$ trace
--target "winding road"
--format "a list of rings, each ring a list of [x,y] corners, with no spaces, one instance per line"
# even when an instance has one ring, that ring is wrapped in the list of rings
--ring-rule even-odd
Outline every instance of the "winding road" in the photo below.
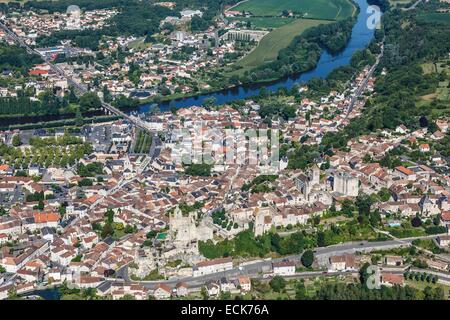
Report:
[[[178,282],[183,282],[194,288],[200,287],[209,281],[216,281],[222,278],[234,278],[241,275],[253,278],[262,278],[262,274],[271,271],[273,262],[279,262],[288,260],[296,263],[300,262],[301,254],[297,255],[293,255],[275,259],[263,259],[245,262],[234,268],[226,271],[195,277],[175,278],[169,280],[153,281],[133,281],[128,277],[127,267],[120,268],[117,273],[117,278],[111,278],[106,280],[113,282],[129,282],[138,283],[150,289],[154,289],[159,284],[165,284],[171,286],[175,286]],[[326,262],[330,256],[339,255],[346,253],[367,252],[378,250],[387,250],[395,248],[406,247],[411,246],[412,242],[417,239],[432,239],[437,237],[437,234],[432,236],[427,236],[376,242],[363,241],[357,242],[352,242],[325,247],[319,247],[314,250],[316,259],[322,263]],[[325,273],[318,270],[313,272],[307,272],[295,275],[295,277],[315,277],[320,275],[331,276],[342,274],[348,274],[348,272],[334,273]],[[446,276],[450,278],[450,274]]]

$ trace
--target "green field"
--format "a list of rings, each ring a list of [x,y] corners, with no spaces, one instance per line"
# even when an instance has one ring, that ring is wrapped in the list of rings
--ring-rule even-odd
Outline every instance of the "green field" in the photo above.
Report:
[[[237,65],[243,68],[230,73],[233,75],[238,75],[243,74],[246,70],[250,70],[265,63],[272,61],[276,59],[280,50],[287,47],[293,40],[296,36],[301,34],[307,29],[321,24],[330,23],[330,21],[306,19],[298,19],[271,32],[262,39],[258,46],[253,51],[238,62]]]
[[[252,27],[259,29],[273,29],[281,27],[292,22],[297,19],[292,18],[274,17],[251,17],[247,18],[241,17],[233,18],[233,20],[235,20],[243,22],[247,22],[249,21],[251,23]]]
[[[390,4],[394,6],[400,5],[404,5],[408,4],[412,2],[412,0],[389,0]]]
[[[254,16],[278,16],[282,14],[283,10],[289,10],[305,14],[305,17],[317,19],[338,20],[346,18],[352,15],[355,9],[354,5],[348,0],[249,0],[233,8],[233,10],[240,11],[248,11]]]
[[[449,107],[445,108],[431,108],[434,116],[445,116],[449,114],[450,110],[450,80],[449,82],[448,77],[445,81],[440,81],[437,88],[435,92],[421,97],[417,104],[418,107],[427,108],[431,107],[430,103],[436,100],[441,102],[449,106]],[[422,68],[425,74],[446,72],[447,76],[450,76],[450,59],[445,59],[440,61],[435,64],[430,62],[424,63],[422,64]]]
[[[429,22],[433,22],[450,24],[450,13],[440,13],[437,12],[433,13],[429,13],[421,14],[418,18],[420,19],[418,20],[423,20]]]

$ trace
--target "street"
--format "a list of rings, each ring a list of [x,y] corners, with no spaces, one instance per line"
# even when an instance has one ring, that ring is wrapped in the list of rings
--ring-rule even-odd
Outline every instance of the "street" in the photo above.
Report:
[[[141,284],[150,289],[152,289],[157,285],[162,283],[173,286],[180,282],[184,282],[195,288],[203,285],[208,281],[216,281],[222,278],[233,278],[241,275],[245,276],[249,276],[253,278],[261,278],[265,270],[271,270],[273,262],[279,262],[286,260],[300,262],[301,254],[297,255],[293,255],[275,259],[258,260],[254,262],[245,262],[234,268],[226,271],[195,277],[178,278],[169,280],[153,281],[131,281],[125,266],[116,272],[119,279],[108,279],[108,281],[119,282],[131,282]],[[323,263],[328,260],[330,256],[339,255],[346,253],[367,252],[378,250],[385,250],[402,247],[409,247],[413,241],[417,239],[428,239],[435,238],[436,234],[432,236],[427,236],[376,242],[365,241],[345,243],[326,247],[320,247],[315,249],[315,257]],[[307,272],[295,276],[304,277],[314,277],[326,274],[319,270],[314,272]],[[327,273],[326,276],[338,275],[342,273]],[[349,272],[344,272],[345,275]]]

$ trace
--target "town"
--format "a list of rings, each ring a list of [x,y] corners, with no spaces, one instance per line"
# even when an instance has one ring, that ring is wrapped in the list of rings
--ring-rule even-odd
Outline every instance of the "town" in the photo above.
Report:
[[[183,9],[178,16],[167,16],[159,23],[161,42],[153,42],[133,36],[102,37],[97,48],[82,48],[68,40],[40,48],[40,41],[56,32],[103,29],[119,12],[114,9],[78,10],[41,14],[21,8],[1,16],[0,46],[14,47],[17,53],[32,47],[34,51],[24,69],[4,69],[0,83],[0,116],[17,107],[24,116],[77,115],[71,125],[59,126],[20,125],[0,130],[0,299],[35,298],[38,291],[58,292],[61,299],[88,297],[99,299],[230,299],[236,297],[247,299],[304,298],[332,279],[355,284],[371,265],[377,267],[375,283],[383,287],[430,286],[419,293],[426,297],[450,298],[450,178],[448,174],[449,111],[417,115],[417,124],[381,125],[368,132],[344,139],[339,136],[356,130],[354,123],[365,115],[393,71],[380,63],[393,51],[380,36],[362,57],[350,76],[330,90],[318,90],[316,82],[307,82],[287,90],[268,92],[263,87],[257,96],[222,104],[212,101],[189,107],[139,113],[132,109],[145,102],[181,97],[219,89],[214,83],[216,71],[250,53],[270,31],[252,28],[232,19],[248,15],[227,6],[216,25],[199,32],[188,32],[185,26],[206,14],[198,9]],[[450,51],[431,68],[440,68],[442,84],[450,80]],[[177,3],[161,2],[152,5],[171,10]],[[109,103],[125,113],[116,114],[104,104]],[[87,89],[83,93],[72,82]]]

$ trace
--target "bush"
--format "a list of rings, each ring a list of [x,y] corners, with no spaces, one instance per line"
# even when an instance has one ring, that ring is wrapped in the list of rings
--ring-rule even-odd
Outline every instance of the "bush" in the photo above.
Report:
[[[312,266],[314,259],[314,255],[313,251],[309,250],[308,250],[304,252],[301,258],[302,265],[308,268]]]
[[[422,224],[422,222],[420,218],[418,217],[414,217],[411,221],[411,225],[416,228],[421,226]]]
[[[277,292],[281,292],[285,289],[286,285],[286,280],[280,276],[275,276],[270,282],[269,284],[273,291]]]
[[[428,264],[424,261],[419,259],[417,259],[412,263],[414,267],[422,269],[424,269],[428,268]]]
[[[426,233],[431,235],[432,234],[437,234],[446,233],[447,231],[446,227],[442,226],[432,226],[425,229]]]

